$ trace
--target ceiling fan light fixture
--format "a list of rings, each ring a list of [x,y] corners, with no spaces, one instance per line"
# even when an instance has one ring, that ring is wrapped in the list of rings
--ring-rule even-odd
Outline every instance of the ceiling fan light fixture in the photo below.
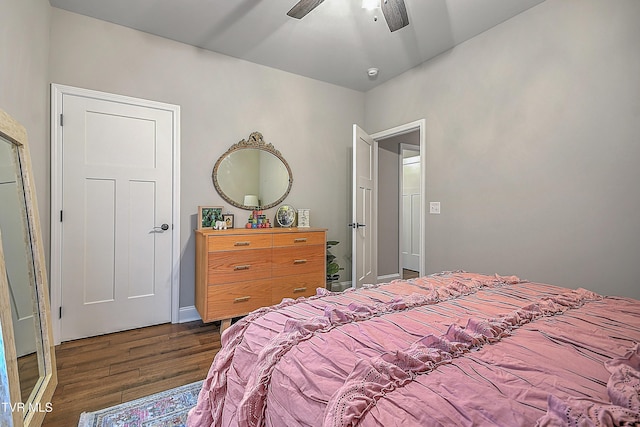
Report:
[[[410,24],[404,0],[363,0],[363,7],[375,9],[377,7],[381,9],[390,31],[394,32]],[[325,0],[299,0],[286,14],[289,16],[300,20]],[[377,22],[377,15],[373,20]]]
[[[381,1],[379,0],[362,0],[362,9],[373,10],[381,7]]]

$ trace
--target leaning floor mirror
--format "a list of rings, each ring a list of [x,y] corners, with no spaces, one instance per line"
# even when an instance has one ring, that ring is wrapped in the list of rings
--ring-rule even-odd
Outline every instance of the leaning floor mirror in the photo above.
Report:
[[[16,427],[29,426],[40,426],[46,414],[54,410],[51,401],[57,382],[54,350],[50,323],[49,293],[38,211],[25,128],[0,109],[0,344],[0,373],[2,406],[0,416],[0,425]]]

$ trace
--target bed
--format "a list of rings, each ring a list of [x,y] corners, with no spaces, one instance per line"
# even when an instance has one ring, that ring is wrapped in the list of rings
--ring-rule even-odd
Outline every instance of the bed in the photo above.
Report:
[[[492,276],[458,271],[402,280],[335,293],[319,288],[317,296],[284,301],[276,306],[262,308],[239,320],[223,333],[222,344],[200,392],[197,405],[189,413],[187,426],[288,426],[484,426],[640,425],[640,301],[619,297],[605,297],[581,288],[576,290],[522,280],[514,276]]]

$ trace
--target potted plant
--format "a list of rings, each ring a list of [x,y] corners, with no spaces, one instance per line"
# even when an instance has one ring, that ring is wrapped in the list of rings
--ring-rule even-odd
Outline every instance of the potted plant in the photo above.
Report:
[[[326,255],[326,281],[328,286],[330,287],[331,283],[338,280],[340,276],[339,271],[344,269],[336,262],[336,256],[331,253],[330,250],[331,248],[340,243],[337,241],[327,241],[326,246],[327,246]]]

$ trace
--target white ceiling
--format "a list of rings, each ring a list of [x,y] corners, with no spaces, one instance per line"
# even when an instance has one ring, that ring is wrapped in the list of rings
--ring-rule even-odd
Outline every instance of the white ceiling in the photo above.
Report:
[[[326,0],[301,20],[288,17],[287,12],[298,0],[49,0],[52,6],[114,23],[238,58],[360,91],[366,91],[545,0],[405,0],[410,25],[391,34],[379,9],[372,11],[362,9],[360,0]],[[372,67],[380,69],[376,79],[369,78],[366,71]]]

